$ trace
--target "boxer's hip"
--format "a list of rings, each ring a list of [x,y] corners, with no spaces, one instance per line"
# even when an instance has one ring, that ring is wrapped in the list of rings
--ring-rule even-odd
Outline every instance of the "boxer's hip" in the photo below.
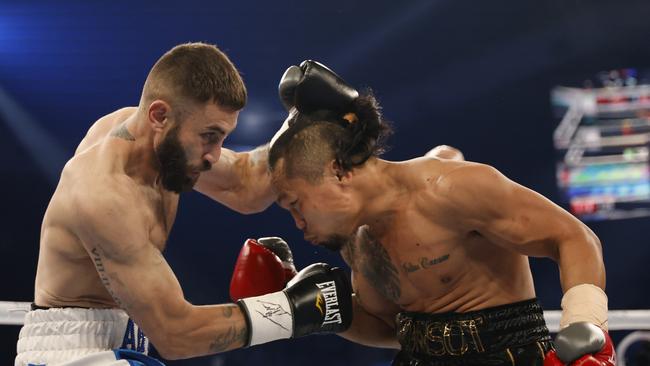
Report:
[[[56,308],[32,310],[26,314],[24,324],[20,331],[15,362],[15,366],[33,365],[54,365],[68,362],[98,353],[120,349],[131,350],[145,355],[148,351],[148,340],[139,328],[128,316],[123,310],[114,309]]]
[[[397,317],[397,336],[402,348],[393,364],[398,365],[511,365],[516,364],[541,365],[545,354],[552,346],[550,336],[544,320],[542,308],[536,299],[524,301],[465,313],[450,313],[432,314],[405,312],[399,313]]]

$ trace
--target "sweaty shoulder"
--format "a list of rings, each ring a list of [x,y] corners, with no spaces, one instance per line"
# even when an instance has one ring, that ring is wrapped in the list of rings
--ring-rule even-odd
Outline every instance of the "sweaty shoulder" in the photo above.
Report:
[[[430,191],[438,186],[441,180],[452,172],[465,167],[478,164],[469,162],[434,158],[428,157],[421,157],[402,162],[398,174],[411,189],[415,189],[422,188],[427,191]]]
[[[490,166],[478,163],[463,161],[428,159],[430,161],[422,161],[419,170],[424,182],[424,188],[417,205],[423,210],[430,213],[437,212],[451,213],[459,210],[463,211],[463,206],[471,207],[477,199],[481,199],[481,192],[484,191],[485,185],[491,185],[502,176],[497,170]]]
[[[461,187],[478,187],[489,182],[493,182],[493,179],[502,175],[494,168],[488,165],[478,163],[462,161],[463,162],[449,161],[443,161],[441,165],[443,168],[439,169],[439,174],[432,187],[435,190],[440,193],[451,194],[454,189]]]
[[[108,136],[113,128],[123,122],[137,110],[137,107],[126,107],[115,111],[102,117],[93,124],[89,129],[76,150],[75,155],[83,152],[101,141],[104,137]]]

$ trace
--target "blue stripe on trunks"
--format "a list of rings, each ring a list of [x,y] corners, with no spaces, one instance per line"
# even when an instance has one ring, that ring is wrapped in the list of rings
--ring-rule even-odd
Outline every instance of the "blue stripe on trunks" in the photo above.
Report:
[[[130,365],[135,366],[165,366],[163,363],[156,359],[148,356],[142,353],[131,350],[119,349],[113,350],[113,351],[117,360],[124,360],[128,361]]]

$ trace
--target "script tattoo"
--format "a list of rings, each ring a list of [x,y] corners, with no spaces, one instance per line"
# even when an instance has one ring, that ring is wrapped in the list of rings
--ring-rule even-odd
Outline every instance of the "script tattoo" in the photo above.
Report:
[[[228,329],[217,334],[213,340],[210,345],[210,350],[216,353],[225,351],[229,349],[234,345],[244,345],[246,342],[246,327],[239,328],[235,325],[231,325]]]
[[[127,304],[122,301],[115,293],[113,289],[109,273],[107,272],[102,259],[100,252],[98,248],[95,247],[91,249],[92,257],[94,263],[101,281],[104,286],[107,290],[113,299],[120,308],[127,310]],[[119,279],[115,278],[119,285],[120,283]]]
[[[408,273],[411,273],[422,269],[426,269],[432,266],[443,262],[449,259],[450,255],[448,254],[436,258],[430,259],[426,257],[421,257],[419,262],[414,264],[410,262],[406,262],[402,264],[402,268]]]
[[[393,264],[387,252],[381,243],[370,235],[365,228],[360,231],[360,252],[364,253],[365,259],[361,265],[361,272],[370,283],[376,289],[384,296],[388,299],[394,302],[398,301],[401,295],[401,290],[399,284],[398,272],[396,268]]]
[[[123,122],[120,126],[111,133],[111,136],[124,139],[124,140],[131,141],[135,141],[135,139],[131,134],[126,127],[124,123]]]

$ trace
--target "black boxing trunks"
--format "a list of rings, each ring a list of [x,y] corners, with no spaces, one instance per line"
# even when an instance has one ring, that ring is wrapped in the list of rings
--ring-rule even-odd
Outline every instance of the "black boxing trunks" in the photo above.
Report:
[[[463,313],[447,313],[433,314],[402,312],[397,315],[397,331],[401,349],[393,362],[393,366],[420,366],[429,365],[433,366],[444,365],[454,366],[495,365],[543,365],[544,356],[552,347],[551,338],[545,323],[541,306],[535,298],[525,301]]]

